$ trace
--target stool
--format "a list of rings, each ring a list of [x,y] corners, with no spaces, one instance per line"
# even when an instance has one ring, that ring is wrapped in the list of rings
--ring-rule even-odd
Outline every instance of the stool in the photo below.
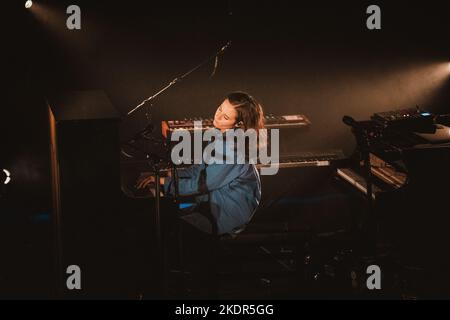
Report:
[[[251,280],[253,276],[255,281],[260,280],[257,284],[262,285],[264,290],[256,293],[271,296],[271,282],[270,278],[274,275],[284,275],[295,278],[295,283],[302,279],[302,273],[298,272],[303,270],[304,252],[304,245],[311,237],[310,232],[283,232],[261,233],[253,233],[248,230],[241,230],[238,233],[228,234],[216,237],[214,245],[215,249],[211,257],[212,261],[212,277],[210,291],[214,297],[218,297],[222,275],[226,275],[237,278],[245,277],[245,279]],[[236,261],[240,263],[240,270],[234,270],[229,266],[227,272],[222,273],[220,269],[222,263],[227,254],[234,253],[234,259],[240,250],[244,248],[244,254],[238,255]],[[274,253],[270,246],[292,246],[293,250]],[[245,263],[250,264],[251,269],[245,270]],[[293,267],[283,261],[288,260],[293,262]],[[277,271],[265,270],[274,267]],[[253,295],[245,298],[256,298]],[[256,286],[255,289],[261,290]]]
[[[321,233],[313,232],[309,229],[303,230],[297,228],[295,231],[289,230],[273,230],[273,228],[259,228],[259,232],[256,224],[250,223],[248,227],[237,230],[231,234],[219,235],[215,234],[207,236],[201,245],[208,244],[204,252],[204,266],[196,271],[202,273],[204,286],[198,289],[204,290],[202,298],[220,298],[221,281],[223,276],[229,276],[237,278],[244,276],[250,280],[254,277],[256,281],[260,279],[267,295],[271,295],[272,288],[270,279],[273,275],[292,278],[289,284],[295,286],[291,289],[297,291],[301,286],[307,294],[309,277],[312,273],[311,256],[315,262],[317,252],[308,252],[308,248],[315,250],[310,244],[324,238],[332,239],[341,234],[340,230],[328,233]],[[188,261],[185,261],[186,253],[183,242],[182,231],[178,231],[178,244],[179,256],[177,273],[181,275],[180,292],[182,299],[194,293],[187,284],[189,276],[195,278],[195,270],[189,270]],[[223,272],[224,261],[227,265],[231,261],[239,262],[239,264],[232,264]],[[267,267],[274,267],[275,272],[258,269],[267,269]],[[252,268],[244,268],[249,265],[255,264]],[[235,260],[227,260],[228,255]],[[287,247],[292,250],[283,250]],[[286,291],[291,294],[294,291]],[[277,250],[272,250],[273,246]]]

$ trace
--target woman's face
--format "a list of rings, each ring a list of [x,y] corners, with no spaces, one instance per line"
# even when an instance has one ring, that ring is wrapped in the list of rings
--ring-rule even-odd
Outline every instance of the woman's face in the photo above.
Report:
[[[225,99],[216,111],[214,118],[214,122],[213,123],[216,128],[222,131],[222,132],[226,130],[234,127],[237,121],[238,114],[234,106],[230,103],[228,99]]]

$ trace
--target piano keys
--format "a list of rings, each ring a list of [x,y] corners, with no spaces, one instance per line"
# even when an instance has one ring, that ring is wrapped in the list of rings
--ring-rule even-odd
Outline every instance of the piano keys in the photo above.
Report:
[[[202,130],[205,130],[214,128],[213,123],[214,119],[210,118],[206,118],[196,117],[197,118],[192,118],[180,120],[168,120],[162,122],[162,133],[163,137],[169,139],[171,134],[175,131],[180,130],[184,130],[193,131],[197,129],[194,124],[195,121],[200,121]],[[297,114],[295,115],[282,115],[278,116],[274,115],[265,115],[265,128],[268,129],[297,128],[305,128],[309,127],[311,123],[309,119],[304,115]]]
[[[406,184],[407,178],[407,173],[399,170],[375,155],[370,153],[371,169],[371,174],[374,179],[373,183],[372,198],[376,200],[378,194],[391,191],[402,187]],[[361,168],[338,168],[336,172],[338,177],[342,179],[357,189],[364,194],[367,194],[367,184],[365,176]]]
[[[328,150],[314,150],[306,152],[301,152],[285,155],[281,155],[278,163],[277,163],[280,169],[309,167],[323,167],[340,166],[348,160],[344,155],[343,151],[339,149],[332,149]],[[148,162],[144,160],[127,160],[122,162],[122,189],[125,194],[131,197],[141,198],[150,196],[147,191],[140,190],[135,188],[136,183],[139,178],[143,176],[147,176],[153,174]],[[162,162],[158,165],[161,176],[166,176],[174,166],[169,163],[164,163]],[[177,170],[184,170],[188,165],[176,165]],[[257,169],[274,164],[265,165],[258,163],[256,165]]]

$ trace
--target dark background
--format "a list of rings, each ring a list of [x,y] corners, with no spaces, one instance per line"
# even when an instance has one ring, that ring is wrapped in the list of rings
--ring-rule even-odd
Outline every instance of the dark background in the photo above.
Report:
[[[13,181],[8,187],[8,198],[4,198],[0,218],[3,231],[1,240],[5,250],[2,259],[3,270],[0,279],[9,279],[8,294],[39,296],[49,279],[37,275],[51,268],[51,252],[47,250],[35,251],[36,246],[50,242],[50,178],[48,140],[48,127],[45,98],[48,93],[64,90],[102,89],[106,92],[113,104],[122,115],[121,134],[124,140],[147,124],[145,113],[148,109],[155,124],[167,119],[212,115],[226,93],[235,90],[247,91],[261,101],[267,114],[305,114],[311,119],[313,134],[304,143],[315,148],[339,147],[349,154],[355,145],[350,130],[340,121],[345,113],[359,119],[365,119],[375,112],[416,106],[438,113],[448,113],[449,107],[450,41],[450,3],[446,1],[388,1],[320,1],[316,2],[258,1],[183,1],[176,2],[130,1],[36,1],[30,10],[24,8],[25,0],[5,3],[1,18],[3,23],[2,48],[3,102],[1,110],[0,141],[0,166],[11,171]],[[158,98],[150,109],[143,108],[129,117],[125,116],[128,111],[172,80],[202,61],[228,42],[232,40],[232,45],[221,58],[216,75],[210,78],[214,63],[209,63]],[[377,3],[381,8],[382,30],[366,29],[366,7]],[[81,7],[81,30],[68,30],[65,25],[67,15],[64,9],[72,3]]]

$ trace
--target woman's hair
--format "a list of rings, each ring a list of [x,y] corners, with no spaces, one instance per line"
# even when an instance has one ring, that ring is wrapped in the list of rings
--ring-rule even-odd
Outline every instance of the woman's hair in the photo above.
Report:
[[[229,101],[235,108],[238,114],[236,123],[242,126],[244,130],[250,129],[254,129],[256,130],[264,128],[264,115],[262,107],[258,101],[250,95],[244,92],[237,91],[229,94],[226,97]]]
[[[257,136],[257,148],[259,149],[267,145],[267,138],[266,134],[264,130],[260,131],[259,129],[264,129],[264,115],[262,107],[260,103],[254,98],[250,95],[244,92],[237,91],[229,94],[225,97],[229,100],[230,104],[234,106],[237,113],[237,117],[236,124],[241,127],[245,130],[250,129],[255,129]],[[245,157],[249,161],[249,142],[247,138],[245,141],[246,146],[245,149],[246,150]]]

